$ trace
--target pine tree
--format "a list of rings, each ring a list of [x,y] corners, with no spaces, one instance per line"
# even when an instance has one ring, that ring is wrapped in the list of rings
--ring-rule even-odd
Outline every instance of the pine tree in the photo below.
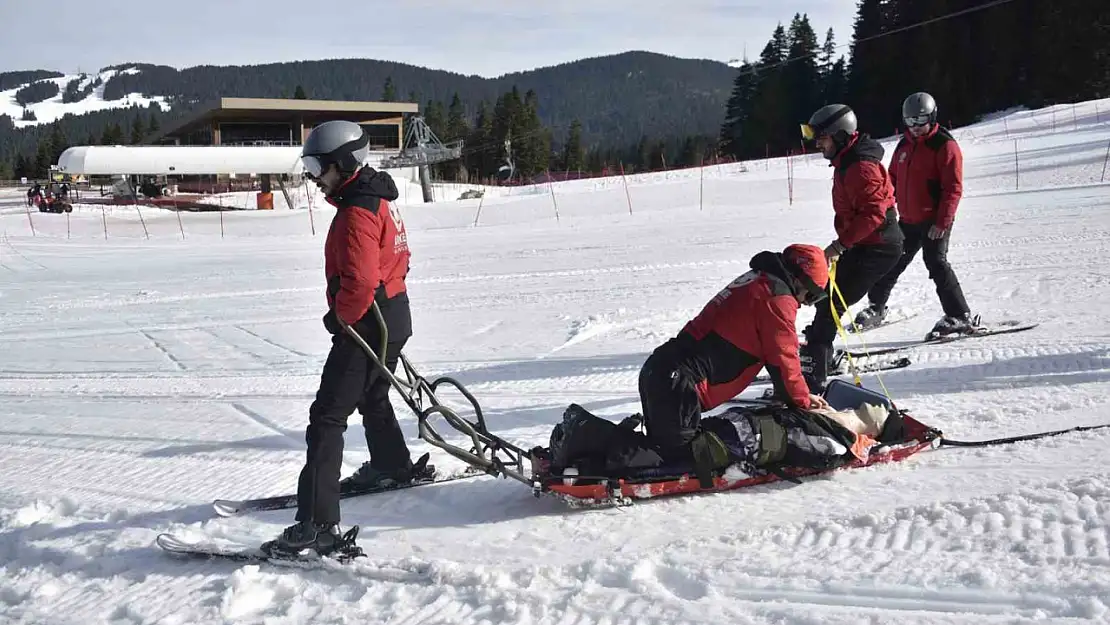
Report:
[[[464,154],[464,159],[468,171],[473,176],[479,179],[487,177],[491,174],[492,164],[497,154],[496,150],[498,146],[494,143],[493,132],[493,117],[486,102],[482,100],[480,104],[473,129],[466,140],[467,150]]]
[[[568,132],[568,136],[564,145],[563,156],[563,166],[566,171],[580,171],[585,164],[585,159],[582,146],[582,125],[576,117],[572,122]]]
[[[89,132],[86,137],[83,145],[88,146],[98,145],[95,136],[92,132]]]
[[[847,88],[847,99],[857,116],[860,129],[867,132],[879,132],[884,134],[889,131],[888,116],[881,113],[890,108],[888,101],[892,96],[887,78],[891,65],[903,55],[889,56],[889,50],[885,43],[888,37],[876,37],[884,31],[884,13],[883,4],[890,0],[860,0],[855,21]]]
[[[28,159],[24,153],[20,152],[16,156],[14,163],[14,176],[16,179],[29,178],[29,179],[34,177],[33,165]]]
[[[49,141],[39,141],[33,166],[34,177],[45,179],[49,177],[50,167],[54,162],[51,157],[51,146]]]
[[[649,171],[657,169],[662,169],[667,167],[667,147],[665,142],[661,140],[656,140],[652,145],[649,154],[649,160],[645,169]]]
[[[798,124],[803,123],[820,106],[822,98],[822,88],[816,57],[819,53],[816,36],[810,24],[807,16],[795,14],[788,33],[789,48],[785,58],[791,60],[783,69],[786,93],[789,100],[789,117],[772,137],[772,142],[779,150],[797,145],[798,137],[797,132]]]
[[[842,102],[845,81],[843,57],[837,55],[834,32],[831,26],[826,33],[825,41],[817,58],[817,62],[820,84],[821,105]]]
[[[844,103],[847,95],[847,85],[848,81],[846,63],[844,56],[841,56],[834,62],[825,78],[824,85],[824,103]]]
[[[142,118],[137,115],[133,120],[131,128],[130,141],[130,145],[137,145],[141,143],[144,135],[144,128]]]
[[[308,99],[305,91],[302,85],[297,84],[294,90],[293,99],[298,99],[303,100]]]
[[[453,96],[447,112],[446,127],[444,133],[440,138],[445,143],[461,140],[465,143],[470,133],[470,128],[466,116],[465,107],[457,91]],[[445,178],[453,180],[465,180],[467,176],[467,169],[464,160],[461,159],[445,163],[443,167]]]
[[[384,83],[381,97],[381,101],[386,102],[391,102],[396,100],[396,90],[391,76],[388,75]]]
[[[50,137],[43,143],[46,143],[50,160],[50,164],[56,164],[62,154],[69,146],[67,139],[59,124],[56,122],[51,125]]]
[[[543,126],[538,113],[538,96],[535,91],[530,89],[525,95],[523,102],[523,106],[517,127],[515,144],[519,143],[519,157],[517,165],[522,175],[531,176],[547,171],[550,163],[550,134]]]
[[[108,146],[120,145],[123,141],[123,132],[118,122],[113,122],[104,128],[101,139],[100,144]]]
[[[825,40],[817,57],[817,65],[819,72],[822,77],[826,77],[837,57],[834,31],[831,27],[826,30]]]
[[[11,162],[7,159],[0,160],[0,180],[12,180],[16,178],[15,172]]]
[[[721,152],[739,159],[751,150],[744,144],[743,131],[750,114],[756,89],[758,85],[758,79],[756,68],[745,58],[733,83],[732,91],[726,107],[725,118],[720,131],[719,140]]]
[[[447,112],[447,116],[446,129],[442,140],[446,142],[460,140],[465,140],[470,131],[469,124],[466,118],[466,114],[465,107],[457,91],[453,96]]]
[[[745,152],[749,155],[762,155],[769,149],[774,149],[776,153],[785,147],[796,145],[797,120],[791,118],[791,109],[783,65],[788,49],[785,29],[779,24],[761,54],[758,67],[758,79],[751,111],[741,131],[744,141]],[[788,134],[786,129],[793,123],[793,132]]]
[[[521,170],[519,162],[520,151],[522,147],[521,142],[525,140],[523,136],[523,103],[520,97],[519,89],[514,85],[510,91],[501,95],[495,103],[492,118],[491,140],[497,144],[497,159],[495,169],[503,165],[505,157],[512,156],[518,171]],[[506,153],[504,147],[506,141],[510,142],[511,155]]]
[[[425,105],[424,117],[425,122],[436,136],[441,139],[446,135],[446,124],[447,126],[446,114],[442,102],[430,100]]]

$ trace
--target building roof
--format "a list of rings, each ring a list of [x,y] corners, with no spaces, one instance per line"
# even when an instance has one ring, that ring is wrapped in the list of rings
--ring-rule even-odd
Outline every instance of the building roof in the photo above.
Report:
[[[279,174],[298,175],[302,172],[301,147],[162,146],[79,146],[66,149],[59,158],[58,168],[63,174],[106,175],[125,174],[146,175],[259,174]]]
[[[77,146],[66,149],[59,157],[58,170],[62,174],[81,175],[156,175],[174,176],[197,175],[221,175],[282,174],[297,176],[303,172],[300,146]],[[366,164],[383,169],[383,160],[393,155],[393,151],[370,151]]]
[[[378,119],[395,119],[406,113],[419,113],[418,103],[401,102],[347,101],[324,100],[223,97],[213,102],[195,114],[165,129],[157,135],[147,138],[145,142],[154,142],[164,138],[186,134],[213,122],[249,119],[253,121],[276,120],[287,120],[292,115],[303,116],[306,122],[319,123],[336,119],[346,119],[357,117],[367,121]]]

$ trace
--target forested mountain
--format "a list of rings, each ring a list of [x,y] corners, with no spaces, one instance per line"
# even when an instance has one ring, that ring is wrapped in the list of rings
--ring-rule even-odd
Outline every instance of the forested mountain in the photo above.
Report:
[[[913,92],[927,91],[937,99],[941,123],[957,126],[976,121],[982,115],[1019,106],[1035,108],[1054,103],[1110,97],[1110,1],[1077,0],[860,0],[847,60],[840,58],[831,30],[818,50],[813,29],[805,16],[795,16],[788,28],[778,27],[757,60],[745,64],[735,79],[720,137],[722,151],[737,158],[753,158],[800,148],[798,125],[825,103],[845,102],[854,108],[862,130],[880,136],[890,135],[900,127],[901,101]]]
[[[180,70],[164,66],[129,63],[102,69],[133,69],[115,74],[104,83],[102,98],[111,102],[131,93],[165,97],[172,111],[127,109],[60,119],[61,133],[69,143],[85,142],[90,135],[98,139],[115,123],[127,134],[138,118],[144,124],[155,118],[161,126],[220,96],[369,100],[403,100],[419,102],[425,115],[435,119],[437,109],[443,114],[443,127],[434,127],[442,137],[459,138],[459,119],[465,119],[467,129],[482,126],[479,116],[484,108],[490,117],[498,107],[507,115],[525,114],[525,96],[531,92],[529,105],[548,134],[547,143],[561,149],[576,119],[578,138],[583,150],[612,150],[620,146],[632,150],[648,137],[680,147],[689,135],[715,136],[735,70],[720,62],[682,59],[646,52],[629,52],[510,74],[492,79],[375,60],[330,60],[227,67],[201,66]],[[0,175],[4,159],[13,164],[18,154],[33,162],[41,139],[53,132],[40,126],[17,130],[0,118]],[[446,109],[456,102],[456,123],[452,134],[446,127]],[[500,122],[519,131],[536,121],[523,119]],[[501,145],[489,148],[491,161],[500,159]],[[538,146],[523,146],[526,151],[542,149]]]

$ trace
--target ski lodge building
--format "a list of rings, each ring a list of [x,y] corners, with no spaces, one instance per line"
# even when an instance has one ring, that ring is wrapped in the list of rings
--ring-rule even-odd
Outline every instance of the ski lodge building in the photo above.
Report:
[[[358,123],[370,137],[370,156],[367,163],[375,167],[385,159],[400,156],[405,137],[404,115],[419,113],[418,103],[223,97],[154,135],[145,137],[142,146],[78,146],[67,149],[59,159],[58,168],[61,173],[71,175],[102,176],[123,180],[119,195],[137,199],[140,193],[157,197],[168,193],[178,197],[166,201],[178,206],[183,203],[179,194],[204,195],[237,191],[258,191],[257,208],[273,208],[271,183],[276,182],[291,207],[292,202],[283,183],[300,175],[300,145],[315,127],[328,121],[343,120]],[[410,167],[396,171],[395,176],[414,178],[416,168]],[[199,200],[192,203],[197,207],[204,206]]]
[[[404,135],[402,115],[418,113],[418,103],[223,97],[199,112],[145,140],[146,144],[189,146],[299,146],[314,127],[327,121],[346,120],[361,124],[370,137],[372,151],[396,152],[400,150]]]

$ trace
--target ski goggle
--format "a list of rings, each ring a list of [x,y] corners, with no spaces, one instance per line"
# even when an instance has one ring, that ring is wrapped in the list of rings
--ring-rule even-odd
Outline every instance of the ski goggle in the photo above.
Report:
[[[301,156],[302,165],[303,164],[305,177],[311,180],[319,179],[328,169],[328,164],[321,157],[313,155]]]
[[[817,131],[814,127],[809,124],[800,124],[801,134],[804,140],[809,141],[813,141],[818,135]]]
[[[824,290],[819,288],[816,284],[809,280],[803,280],[801,281],[805,289],[803,303],[805,305],[813,305],[825,299],[829,294]]]
[[[931,120],[931,115],[927,114],[920,114],[915,116],[905,117],[902,119],[907,127],[921,127],[929,124]]]
[[[821,288],[811,279],[805,274],[795,275],[795,281],[799,283],[803,287],[802,292],[803,298],[801,303],[804,305],[810,305],[815,304],[826,298],[828,294],[826,290]]]

